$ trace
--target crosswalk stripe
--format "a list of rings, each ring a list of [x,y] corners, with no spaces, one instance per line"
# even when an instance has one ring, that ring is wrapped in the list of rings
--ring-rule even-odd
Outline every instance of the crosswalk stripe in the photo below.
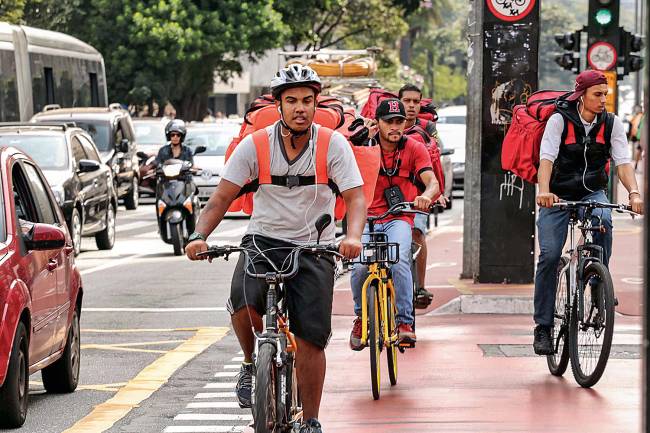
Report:
[[[203,393],[199,393],[193,398],[198,399],[207,399],[228,398],[233,398],[235,395],[233,391],[229,391],[231,392],[221,392]]]
[[[185,407],[188,409],[219,409],[217,408],[226,409],[239,408],[239,403],[232,401],[228,402],[206,402],[190,403]]]
[[[244,357],[242,356],[239,356],[232,358],[231,362],[242,362],[244,361]]]
[[[234,389],[236,385],[236,383],[207,383],[204,387],[204,388],[209,389]]]
[[[204,425],[202,426],[173,426],[167,427],[164,431],[164,433],[239,433],[243,431],[244,426],[208,426]]]
[[[224,369],[227,370],[239,370],[241,367],[241,365],[237,364],[232,364],[228,365],[224,365]]]
[[[218,378],[221,377],[234,377],[238,375],[240,373],[237,371],[233,371],[235,372],[219,372],[214,375],[214,377]]]
[[[248,421],[252,420],[252,414],[178,414],[174,419],[174,421]]]

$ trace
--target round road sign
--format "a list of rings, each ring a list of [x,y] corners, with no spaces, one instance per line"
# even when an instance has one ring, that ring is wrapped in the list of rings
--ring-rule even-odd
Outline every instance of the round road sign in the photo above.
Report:
[[[594,69],[604,71],[610,70],[616,65],[617,59],[617,53],[615,47],[609,43],[605,42],[597,42],[590,47],[587,54],[587,58],[590,66]]]
[[[526,17],[531,12],[535,5],[536,0],[486,0],[488,8],[498,18],[502,20],[511,22],[518,21]]]

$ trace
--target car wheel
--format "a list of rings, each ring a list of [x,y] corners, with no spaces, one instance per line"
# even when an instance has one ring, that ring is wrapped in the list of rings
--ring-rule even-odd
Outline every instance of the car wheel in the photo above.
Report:
[[[127,210],[134,210],[138,208],[139,202],[139,185],[138,178],[134,175],[132,180],[132,184],[131,188],[124,199],[124,203]]]
[[[78,311],[74,310],[72,320],[68,334],[64,351],[61,358],[49,366],[42,370],[43,385],[47,392],[54,393],[69,393],[74,391],[77,387],[79,378],[81,350],[80,347],[80,332]]]
[[[96,242],[97,246],[100,250],[109,250],[113,248],[115,240],[115,210],[114,205],[110,202],[108,209],[106,217],[106,225],[105,229],[98,233],[95,237]]]
[[[2,387],[0,387],[0,428],[16,428],[20,427],[24,424],[27,412],[29,379],[28,369],[29,365],[28,360],[28,355],[29,347],[26,329],[23,323],[19,322],[11,351],[6,378]]]
[[[79,255],[81,249],[82,235],[82,224],[80,215],[78,210],[74,207],[71,218],[70,233],[73,242],[74,254],[75,256]]]

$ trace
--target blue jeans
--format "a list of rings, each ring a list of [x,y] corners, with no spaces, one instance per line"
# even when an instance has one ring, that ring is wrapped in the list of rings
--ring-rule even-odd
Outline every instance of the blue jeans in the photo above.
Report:
[[[413,324],[414,320],[413,313],[413,292],[411,266],[411,258],[412,228],[408,222],[401,220],[392,220],[381,224],[375,224],[375,231],[387,233],[388,242],[399,243],[399,262],[391,266],[392,278],[396,293],[396,304],[397,310],[396,323]],[[361,316],[361,297],[362,287],[368,272],[367,266],[357,264],[352,271],[351,278],[355,314],[359,317]],[[368,229],[367,224],[361,241],[366,243],[369,239],[367,235]]]
[[[556,291],[556,283],[557,269],[568,234],[569,211],[557,208],[540,208],[537,224],[538,230],[538,239],[540,251],[535,279],[534,308],[534,320],[537,325],[553,326]],[[596,209],[593,213],[595,217],[601,216],[603,225],[606,229],[606,233],[593,233],[594,243],[602,247],[604,251],[604,265],[608,266],[612,250],[612,221],[610,209]],[[581,200],[585,201],[590,200],[601,202],[609,202],[604,191],[598,191],[588,195]],[[576,242],[578,241],[579,231],[576,235]]]

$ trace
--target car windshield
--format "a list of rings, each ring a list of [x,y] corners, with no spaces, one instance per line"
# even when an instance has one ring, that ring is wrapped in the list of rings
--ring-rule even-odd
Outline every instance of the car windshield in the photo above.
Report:
[[[134,121],[136,139],[139,145],[156,145],[163,146],[166,142],[165,134],[164,130],[165,126],[162,122],[142,122]]]
[[[111,148],[111,138],[110,136],[111,130],[109,122],[90,120],[82,120],[84,121],[75,120],[76,125],[87,131],[91,136],[96,146],[100,152],[108,152]]]
[[[438,119],[437,123],[450,124],[466,124],[466,116],[459,115],[455,116],[448,116],[440,115]]]
[[[0,146],[12,146],[17,148],[31,157],[43,170],[64,169],[68,166],[68,161],[67,148],[63,137],[59,135],[28,135],[18,134],[4,135],[0,134]]]
[[[229,145],[232,140],[238,133],[238,128],[227,127],[229,128],[189,128],[187,134],[185,144],[193,148],[197,146],[202,145],[206,147],[206,151],[199,155],[216,156],[224,156]]]

